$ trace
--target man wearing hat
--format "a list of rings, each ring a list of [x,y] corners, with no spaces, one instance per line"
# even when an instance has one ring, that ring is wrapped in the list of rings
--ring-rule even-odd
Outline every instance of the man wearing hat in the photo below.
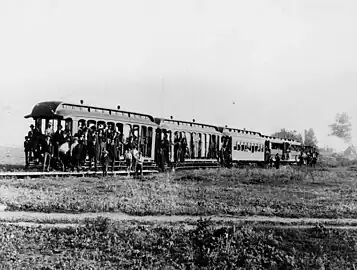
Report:
[[[52,138],[52,136],[54,132],[52,128],[52,124],[50,122],[49,124],[48,122],[47,127],[45,131],[45,136]]]

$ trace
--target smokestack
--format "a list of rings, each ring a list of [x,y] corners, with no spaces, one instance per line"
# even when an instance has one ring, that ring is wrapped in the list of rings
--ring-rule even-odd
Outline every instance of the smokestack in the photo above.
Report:
[[[83,100],[80,100],[80,104],[83,105]]]
[[[117,105],[117,109],[120,110],[121,106],[120,108],[120,105]]]

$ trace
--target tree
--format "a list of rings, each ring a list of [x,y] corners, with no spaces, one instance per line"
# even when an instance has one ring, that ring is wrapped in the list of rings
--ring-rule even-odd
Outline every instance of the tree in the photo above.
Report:
[[[346,112],[342,112],[344,113],[340,113],[336,114],[335,120],[336,121],[332,124],[328,126],[330,127],[332,132],[329,136],[335,136],[343,140],[347,143],[350,143],[352,138],[351,135],[352,125],[350,121],[350,118]]]
[[[310,146],[316,148],[317,148],[317,145],[318,141],[315,134],[314,130],[311,128],[307,129],[309,130],[305,130],[305,134],[304,145],[306,146]]]
[[[278,132],[276,132],[271,135],[271,136],[286,139],[290,139],[295,140],[301,142],[303,141],[302,135],[295,130],[290,130],[283,128]]]

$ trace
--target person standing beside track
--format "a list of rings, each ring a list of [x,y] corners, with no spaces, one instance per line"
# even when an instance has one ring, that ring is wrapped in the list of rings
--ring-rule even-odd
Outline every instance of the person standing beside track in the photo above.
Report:
[[[143,175],[143,171],[144,157],[143,157],[141,152],[138,152],[138,154],[136,160],[135,177],[135,179],[138,175],[138,171],[140,174],[140,179],[141,179]]]
[[[30,138],[27,136],[25,136],[24,146],[25,158],[25,167],[28,168],[29,166],[29,155],[31,151]]]

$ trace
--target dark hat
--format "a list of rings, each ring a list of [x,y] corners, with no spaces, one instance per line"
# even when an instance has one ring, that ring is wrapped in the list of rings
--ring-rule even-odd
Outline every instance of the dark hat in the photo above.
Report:
[[[34,127],[33,123],[32,125],[31,123],[30,127]]]

